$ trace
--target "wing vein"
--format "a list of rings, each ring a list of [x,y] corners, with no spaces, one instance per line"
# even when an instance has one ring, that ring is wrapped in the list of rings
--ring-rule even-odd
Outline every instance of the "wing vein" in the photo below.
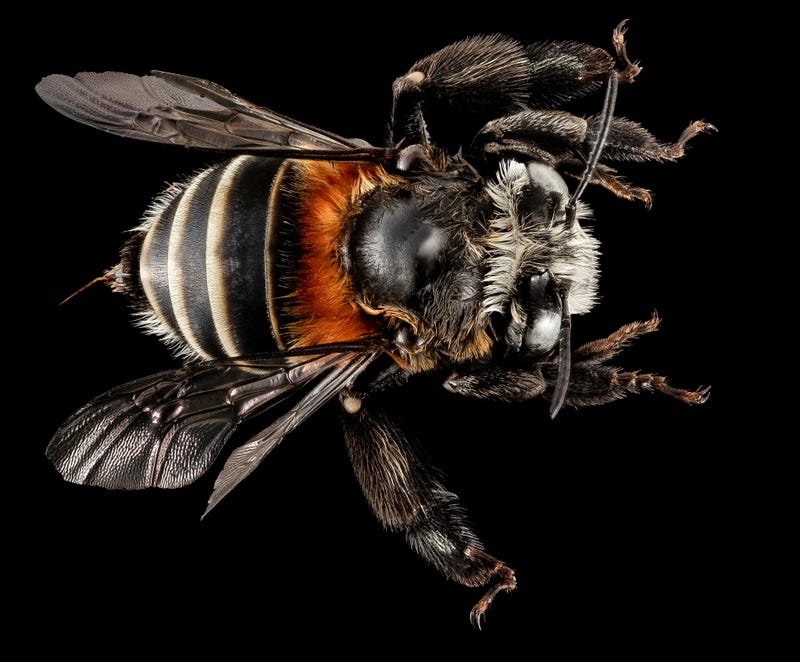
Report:
[[[245,478],[250,475],[266,456],[292,431],[309,416],[315,412],[362,372],[379,354],[352,355],[344,359],[342,364],[336,367],[327,375],[290,410],[247,442],[232,452],[216,480],[204,517]]]

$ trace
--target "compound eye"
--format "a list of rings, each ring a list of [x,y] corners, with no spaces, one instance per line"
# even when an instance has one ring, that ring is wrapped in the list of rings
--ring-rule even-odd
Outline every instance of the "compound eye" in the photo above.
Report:
[[[527,211],[533,224],[550,224],[554,222],[562,222],[565,217],[565,206],[569,196],[569,191],[562,177],[551,167],[539,162],[528,162],[527,167],[530,183],[529,191],[522,203],[524,210]]]

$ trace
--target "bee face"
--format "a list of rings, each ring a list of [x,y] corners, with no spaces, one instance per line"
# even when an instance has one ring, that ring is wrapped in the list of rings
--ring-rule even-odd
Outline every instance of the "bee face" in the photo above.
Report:
[[[587,313],[595,303],[597,285],[599,244],[578,222],[589,215],[585,205],[576,208],[571,218],[568,210],[569,192],[563,179],[555,170],[544,164],[532,162],[526,165],[513,161],[503,165],[496,180],[489,185],[489,192],[495,207],[486,239],[488,269],[484,280],[486,289],[483,311],[484,316],[494,313],[501,314],[506,323],[505,342],[513,351],[542,354],[554,347],[559,333],[562,310],[561,297],[572,314]],[[553,323],[554,318],[560,319],[558,324]]]
[[[68,117],[122,136],[227,153],[231,158],[200,172],[156,201],[122,251],[121,262],[103,277],[113,289],[129,297],[141,326],[164,340],[185,365],[132,381],[94,398],[65,422],[48,446],[48,457],[67,480],[110,488],[181,487],[204,475],[244,421],[270,413],[263,429],[231,452],[208,500],[211,510],[277,446],[321,407],[338,399],[342,406],[342,432],[357,478],[374,512],[387,529],[402,532],[413,549],[447,577],[469,586],[489,586],[470,614],[477,625],[497,595],[516,586],[513,570],[487,552],[465,520],[460,502],[422,456],[404,422],[380,406],[399,388],[409,388],[414,378],[438,380],[445,389],[463,396],[509,402],[547,398],[553,417],[561,406],[601,405],[639,391],[657,391],[691,404],[703,403],[708,391],[673,388],[659,375],[624,370],[607,364],[628,342],[658,327],[657,318],[625,325],[608,336],[575,348],[571,346],[572,317],[590,312],[597,297],[599,243],[585,225],[590,213],[581,196],[587,187],[604,188],[625,199],[649,202],[649,193],[618,178],[613,164],[629,160],[662,162],[680,158],[687,141],[712,126],[694,121],[674,143],[660,143],[643,126],[614,115],[618,83],[632,82],[639,70],[628,58],[621,26],[612,37],[616,54],[575,42],[541,42],[526,46],[506,37],[478,37],[457,42],[419,61],[395,82],[386,146],[377,147],[345,138],[253,105],[210,81],[157,72],[143,77],[113,72],[46,77],[37,88],[43,99]],[[597,115],[582,119],[567,109],[571,101],[607,90]]]

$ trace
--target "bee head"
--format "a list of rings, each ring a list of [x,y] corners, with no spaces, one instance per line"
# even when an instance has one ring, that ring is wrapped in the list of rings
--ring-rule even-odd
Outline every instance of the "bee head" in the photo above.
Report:
[[[556,347],[563,322],[569,315],[588,312],[595,303],[597,290],[599,243],[579,223],[589,215],[589,209],[578,201],[574,213],[569,209],[570,197],[568,187],[558,172],[544,163],[507,161],[501,164],[496,177],[487,187],[494,206],[484,243],[488,265],[484,279],[483,316],[501,320],[503,338],[509,352],[536,357]]]

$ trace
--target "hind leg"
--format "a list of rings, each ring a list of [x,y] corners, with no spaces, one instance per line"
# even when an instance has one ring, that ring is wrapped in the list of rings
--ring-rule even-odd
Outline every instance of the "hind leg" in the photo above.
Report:
[[[410,547],[448,579],[473,587],[489,585],[489,589],[473,608],[469,618],[479,629],[488,609],[499,592],[514,590],[517,581],[512,569],[484,551],[483,545],[467,522],[464,511],[457,496],[444,487],[436,471],[427,464],[407,433],[398,422],[360,396],[347,392],[342,395],[345,410],[343,425],[348,452],[357,478],[372,510],[387,529],[403,533]]]

